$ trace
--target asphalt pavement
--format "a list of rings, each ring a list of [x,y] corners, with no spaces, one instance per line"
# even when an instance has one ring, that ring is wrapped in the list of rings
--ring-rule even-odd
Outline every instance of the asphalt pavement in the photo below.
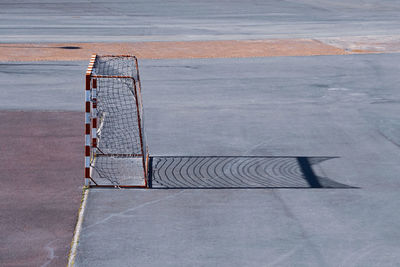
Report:
[[[148,141],[151,155],[207,156],[242,155],[272,156],[324,156],[337,157],[321,163],[316,171],[334,181],[349,185],[355,188],[285,189],[182,189],[114,190],[90,189],[77,253],[76,266],[199,266],[397,266],[400,262],[400,244],[397,233],[400,217],[396,211],[399,204],[399,136],[400,124],[398,118],[400,94],[397,89],[399,68],[397,64],[399,55],[375,55],[230,59],[140,61]]]
[[[129,0],[111,1],[105,0],[93,2],[80,0],[68,1],[53,1],[33,0],[15,1],[5,0],[0,3],[0,38],[3,43],[60,42],[118,42],[163,41],[222,40],[239,40],[275,38],[319,38],[324,37],[400,35],[400,23],[398,19],[400,8],[396,0],[385,1],[373,0],[343,0],[335,1],[317,0],[283,1],[276,0],[270,1],[205,1],[183,0],[168,2],[157,0],[127,1]]]

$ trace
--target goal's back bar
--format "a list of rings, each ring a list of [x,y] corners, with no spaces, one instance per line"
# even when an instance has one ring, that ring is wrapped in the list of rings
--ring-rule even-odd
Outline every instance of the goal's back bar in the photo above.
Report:
[[[109,187],[148,187],[148,164],[149,156],[143,122],[143,107],[137,58],[130,55],[92,55],[86,74],[85,113],[85,182],[86,186]]]

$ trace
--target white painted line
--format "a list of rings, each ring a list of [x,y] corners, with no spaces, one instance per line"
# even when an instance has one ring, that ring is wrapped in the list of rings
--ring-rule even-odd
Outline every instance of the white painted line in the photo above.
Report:
[[[89,191],[89,188],[85,187],[84,186],[83,193],[80,209],[79,208],[78,220],[75,229],[73,238],[71,243],[71,247],[68,259],[68,267],[73,267],[74,265],[76,256],[77,248],[79,241],[81,231],[82,227],[83,219],[84,214],[88,195]]]

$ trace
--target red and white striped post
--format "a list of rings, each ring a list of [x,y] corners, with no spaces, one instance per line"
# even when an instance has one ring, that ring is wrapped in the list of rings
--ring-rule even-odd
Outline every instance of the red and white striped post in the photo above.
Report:
[[[90,160],[91,162],[91,91],[92,93],[91,86],[91,76],[96,57],[96,55],[93,55],[89,64],[86,74],[85,100],[85,175],[84,173],[85,181],[85,185],[88,186],[90,185],[91,175]]]
[[[97,79],[92,79],[92,115],[93,113],[92,120],[92,147],[95,148],[97,147],[97,122],[98,124],[97,117],[97,95],[96,97],[97,91]]]

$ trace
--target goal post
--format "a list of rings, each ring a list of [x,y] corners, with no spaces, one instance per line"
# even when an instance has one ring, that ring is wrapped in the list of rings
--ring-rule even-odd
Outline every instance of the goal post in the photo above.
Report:
[[[99,55],[93,54],[86,73],[85,116],[85,184],[89,186],[108,187],[148,187],[148,167],[149,155],[144,128],[143,107],[137,57],[129,55]]]

